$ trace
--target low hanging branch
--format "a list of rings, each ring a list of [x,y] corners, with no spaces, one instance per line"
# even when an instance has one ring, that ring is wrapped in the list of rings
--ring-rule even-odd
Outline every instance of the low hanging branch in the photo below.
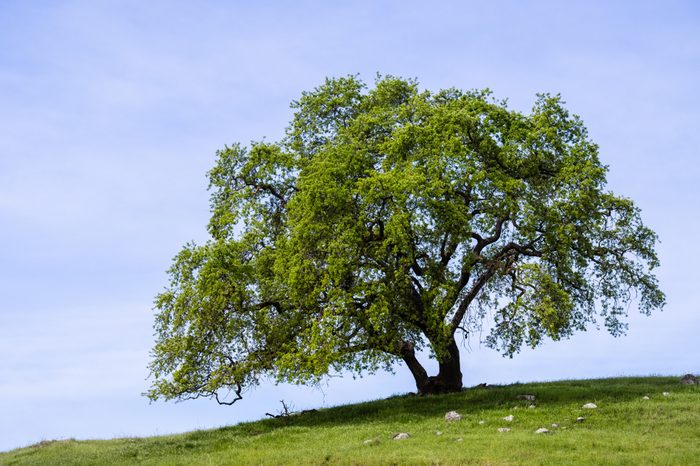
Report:
[[[219,397],[218,392],[213,392],[214,397],[218,404],[231,406],[236,402],[242,399],[242,386],[240,383],[236,383],[236,388],[232,391],[235,395],[235,397],[228,401],[222,401]]]

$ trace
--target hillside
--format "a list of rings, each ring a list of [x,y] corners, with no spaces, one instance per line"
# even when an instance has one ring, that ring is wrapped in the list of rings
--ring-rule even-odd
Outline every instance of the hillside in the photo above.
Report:
[[[447,464],[700,464],[700,385],[681,385],[677,376],[547,382],[469,389],[459,394],[423,397],[407,395],[376,401],[325,409],[282,418],[269,419],[222,428],[161,437],[79,441],[71,440],[46,442],[0,454],[0,465],[57,464],[149,464],[185,465],[200,464]],[[449,422],[443,418],[452,409],[461,414],[461,420]],[[410,438],[395,441],[392,436],[401,432],[409,433]],[[516,399],[523,394],[535,395],[535,402]],[[597,409],[583,409],[582,405],[593,402]],[[536,429],[548,428],[550,433],[536,434]],[[499,432],[498,428],[510,428],[509,432]],[[502,418],[513,415],[511,422]]]

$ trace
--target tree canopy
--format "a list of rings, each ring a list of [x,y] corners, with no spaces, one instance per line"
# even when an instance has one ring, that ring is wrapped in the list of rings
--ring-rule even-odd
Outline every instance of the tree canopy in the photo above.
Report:
[[[393,77],[378,78],[371,89],[355,76],[329,80],[291,104],[295,113],[282,141],[225,146],[209,176],[211,199],[210,240],[204,245],[188,244],[178,253],[170,270],[171,285],[156,297],[156,341],[150,366],[154,378],[149,398],[184,399],[206,396],[229,405],[264,378],[307,384],[333,372],[371,373],[403,360],[413,375],[420,394],[461,390],[458,338],[477,337],[484,328],[486,344],[512,357],[524,344],[535,348],[545,338],[560,340],[591,325],[604,325],[614,336],[623,333],[629,303],[634,300],[643,314],[662,307],[665,299],[652,272],[658,264],[655,232],[644,226],[634,202],[606,190],[606,166],[599,161],[598,148],[590,139],[582,120],[566,111],[560,96],[539,94],[529,115],[513,110],[486,91],[450,89],[433,92],[420,90],[417,82]],[[439,374],[429,377],[416,355],[424,347],[439,361]]]

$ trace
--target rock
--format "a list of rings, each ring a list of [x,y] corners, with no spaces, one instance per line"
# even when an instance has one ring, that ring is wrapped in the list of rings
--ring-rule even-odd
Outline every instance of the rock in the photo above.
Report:
[[[461,420],[461,415],[459,414],[455,411],[450,411],[445,414],[444,419],[447,421],[457,421]]]
[[[561,426],[557,423],[552,423],[551,426],[553,428],[558,428]]]
[[[486,424],[485,423],[485,421],[483,420],[481,420],[477,423],[480,425]]]
[[[642,397],[643,400],[650,400],[650,397],[648,395],[644,395],[646,396]]]
[[[670,396],[670,393],[668,392],[662,392],[662,395],[665,397]]]
[[[576,422],[583,422],[585,421],[585,417],[577,417],[576,420]]]
[[[587,403],[582,406],[583,409],[596,409],[597,407],[597,405],[593,403]]]
[[[463,440],[463,438],[456,438],[455,441],[458,442],[462,442]]]
[[[509,415],[502,418],[502,419],[508,422],[512,422],[514,418],[514,416],[513,415]]]
[[[681,384],[690,385],[694,385],[699,383],[697,377],[696,377],[692,374],[685,374],[680,380]]]
[[[372,439],[368,439],[363,442],[364,445],[372,446],[377,445],[380,443],[379,439],[374,438]]]
[[[442,435],[444,433],[440,431],[436,431],[435,435],[436,434],[438,436]]]
[[[408,433],[403,432],[401,433],[397,433],[397,434],[393,436],[393,440],[400,440],[407,439],[411,437]]]
[[[502,427],[497,429],[498,432],[503,433],[510,432],[511,430],[510,428]]]
[[[515,397],[519,400],[532,401],[530,402],[535,401],[536,398],[535,395],[527,394],[521,394],[523,395],[518,395]]]
[[[548,429],[544,428],[540,428],[535,431],[536,434],[546,434],[550,432]]]
[[[535,409],[536,407],[536,405],[532,404],[533,405],[529,405],[528,408],[531,409]]]

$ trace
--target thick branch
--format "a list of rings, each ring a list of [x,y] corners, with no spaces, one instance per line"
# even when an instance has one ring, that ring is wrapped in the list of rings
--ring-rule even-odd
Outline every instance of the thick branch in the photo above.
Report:
[[[452,335],[460,325],[468,307],[485,285],[491,278],[495,274],[496,270],[494,267],[490,267],[476,280],[469,291],[461,301],[455,314],[452,319],[451,323]]]
[[[446,232],[441,242],[440,251],[440,256],[441,260],[440,265],[443,270],[448,264],[452,258],[459,244],[457,241],[450,241],[450,234]]]
[[[417,387],[419,391],[428,381],[428,376],[426,371],[415,356],[414,344],[408,341],[404,341],[400,351],[402,358],[408,367],[415,379]]]
[[[474,247],[472,251],[475,255],[479,256],[485,247],[498,241],[502,234],[504,224],[509,220],[509,214],[506,214],[497,221],[495,230],[494,234],[486,238],[481,237],[478,233],[471,232],[472,238],[476,239],[477,243]]]
[[[485,247],[498,241],[502,234],[504,223],[509,220],[509,215],[506,214],[505,216],[500,218],[497,223],[494,234],[488,237],[484,238],[477,233],[473,232],[471,234],[472,238],[476,239],[477,243],[472,250],[473,255],[471,259],[465,259],[465,263],[463,264],[459,279],[453,293],[452,304],[454,305],[460,294],[471,278],[472,267],[481,259],[481,253]]]

